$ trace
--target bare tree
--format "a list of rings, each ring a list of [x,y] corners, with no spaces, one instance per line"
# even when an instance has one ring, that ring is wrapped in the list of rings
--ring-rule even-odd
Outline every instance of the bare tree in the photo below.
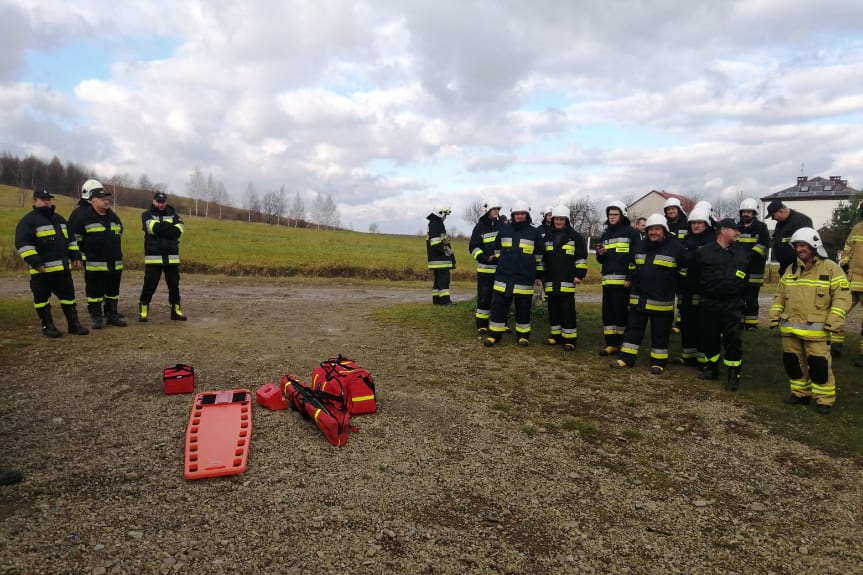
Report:
[[[198,203],[205,193],[206,181],[199,167],[196,166],[190,175],[189,180],[187,183],[187,194],[195,200],[194,207],[194,215],[198,216]]]
[[[476,200],[468,205],[466,212],[462,217],[464,221],[474,227],[485,214],[486,210],[484,204],[481,200]]]
[[[288,210],[288,217],[294,221],[294,227],[297,227],[299,222],[305,218],[305,206],[302,198],[300,194],[297,190]]]
[[[250,181],[247,186],[245,194],[243,198],[242,205],[247,211],[248,215],[248,221],[252,222],[252,212],[260,213],[261,209],[261,202],[253,183]]]
[[[218,206],[218,218],[222,220],[222,209],[228,198],[227,191],[223,182],[217,181],[214,188],[212,197],[212,201]]]
[[[369,228],[368,229],[369,233],[379,233],[379,225],[375,222],[373,222],[369,224]]]
[[[589,238],[598,235],[601,229],[602,221],[598,210],[588,198],[582,198],[577,200],[571,200],[566,204],[570,212],[570,220],[572,227],[586,238]]]
[[[263,197],[262,208],[266,223],[270,224],[274,222],[278,223],[278,219],[284,212],[284,207],[283,194],[279,191],[274,190],[266,193]]]

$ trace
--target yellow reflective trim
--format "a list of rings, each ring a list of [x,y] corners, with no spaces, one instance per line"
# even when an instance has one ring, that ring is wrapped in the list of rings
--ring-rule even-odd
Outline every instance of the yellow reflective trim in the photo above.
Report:
[[[368,395],[366,396],[362,396],[354,397],[351,399],[355,402],[362,401],[367,401],[372,400],[374,399],[374,395]]]

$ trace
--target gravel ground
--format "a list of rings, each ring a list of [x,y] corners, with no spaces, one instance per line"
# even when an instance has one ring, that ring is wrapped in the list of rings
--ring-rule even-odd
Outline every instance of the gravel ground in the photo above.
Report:
[[[426,289],[185,276],[183,286],[189,323],[168,322],[167,305],[156,305],[153,321],[55,341],[40,337],[34,320],[31,331],[38,346],[24,362],[5,357],[0,412],[1,461],[26,472],[22,484],[0,488],[0,574],[229,573],[375,574],[380,573],[713,573],[838,574],[863,573],[863,474],[854,461],[832,458],[774,434],[742,407],[715,394],[695,393],[671,376],[647,387],[641,373],[609,374],[589,349],[555,361],[505,344],[488,351],[473,340],[444,345],[408,328],[383,326],[366,317],[370,309],[397,301],[426,301]],[[260,386],[288,371],[306,378],[317,361],[340,352],[368,367],[378,383],[381,412],[354,420],[360,429],[344,448],[331,447],[315,428],[290,411],[269,412],[255,405],[249,469],[240,476],[192,481],[182,479],[183,438],[193,396],[162,394],[161,368],[181,361],[197,366],[198,391]],[[28,294],[25,279],[0,275],[4,293]],[[137,290],[141,278],[129,273],[124,285]],[[120,306],[133,319],[131,291]]]

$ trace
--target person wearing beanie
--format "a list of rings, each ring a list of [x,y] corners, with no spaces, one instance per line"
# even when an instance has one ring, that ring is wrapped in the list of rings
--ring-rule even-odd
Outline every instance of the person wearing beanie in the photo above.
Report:
[[[162,192],[156,192],[152,200],[151,207],[143,212],[141,216],[144,235],[145,270],[143,287],[139,299],[139,322],[148,322],[150,315],[150,303],[163,273],[168,289],[168,298],[171,320],[186,321],[187,317],[181,309],[181,301],[179,285],[180,279],[179,266],[180,262],[179,249],[180,239],[185,230],[184,223],[181,217],[172,206],[167,203],[167,195]]]

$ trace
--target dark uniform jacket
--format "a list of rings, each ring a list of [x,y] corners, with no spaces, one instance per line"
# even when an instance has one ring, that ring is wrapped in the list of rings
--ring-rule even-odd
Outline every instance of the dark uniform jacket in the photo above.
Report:
[[[812,220],[806,215],[791,209],[788,218],[782,222],[778,222],[775,228],[772,239],[773,259],[779,263],[781,269],[783,270],[796,261],[797,257],[794,248],[790,244],[790,239],[794,232],[803,227],[812,227]]]
[[[640,241],[636,246],[633,256],[634,268],[629,275],[631,283],[630,305],[635,306],[641,311],[673,312],[675,295],[682,275],[686,268],[686,253],[681,242],[674,236],[670,235],[661,241],[653,242],[648,239]]]
[[[742,298],[743,289],[746,283],[749,264],[749,250],[735,242],[727,248],[721,247],[718,242],[714,241],[703,246],[698,249],[688,273],[693,275],[692,281],[695,288],[702,298],[726,299],[735,298]]]
[[[428,227],[427,238],[426,236],[428,269],[450,269],[455,268],[455,260],[454,253],[450,245],[450,241],[446,233],[443,218],[433,213],[426,216],[429,221]]]
[[[529,219],[523,222],[509,222],[502,225],[498,239],[500,252],[495,278],[494,290],[508,294],[533,295],[533,283],[540,275],[542,271],[542,248],[540,231],[531,225]]]
[[[105,215],[99,215],[91,206],[86,210],[82,210],[80,217],[76,217],[74,226],[71,230],[76,236],[79,246],[85,257],[85,270],[90,271],[114,271],[123,269],[121,240],[123,230],[123,226],[117,214],[109,208]]]
[[[67,223],[69,231],[70,230],[74,229],[74,226],[78,218],[89,209],[91,205],[89,201],[84,199],[79,199],[76,208],[70,213]]]
[[[601,264],[602,282],[602,287],[623,287],[627,277],[631,260],[632,249],[640,239],[638,231],[631,227],[630,222],[626,217],[622,217],[617,225],[608,225],[600,238],[600,244],[605,247],[607,251],[604,255],[597,254],[597,261]]]
[[[477,261],[477,273],[483,273],[494,274],[496,269],[497,261],[489,261],[492,256],[500,256],[497,240],[501,226],[499,219],[491,219],[485,214],[477,223],[473,230],[469,244],[469,250],[472,256]]]
[[[687,255],[686,261],[687,265],[683,271],[683,278],[680,285],[680,293],[694,302],[698,301],[698,294],[696,282],[697,280],[694,275],[689,273],[688,267],[694,261],[697,250],[702,246],[711,243],[715,243],[716,234],[713,228],[708,226],[701,234],[695,234],[690,231],[684,239],[682,243]]]
[[[544,291],[549,294],[559,294],[574,293],[575,287],[574,278],[583,279],[587,272],[587,252],[585,239],[568,224],[562,231],[552,230],[545,235],[543,261]]]
[[[680,211],[679,215],[676,221],[673,222],[666,217],[666,221],[668,226],[670,235],[676,236],[677,238],[681,240],[687,236],[689,232],[687,216]]]
[[[15,235],[15,246],[18,254],[31,269],[30,274],[38,274],[35,268],[44,266],[44,273],[70,270],[70,260],[81,260],[79,248],[74,238],[70,236],[65,219],[55,212],[54,206],[37,208],[35,207],[18,222]]]
[[[144,246],[145,264],[152,264],[171,265],[179,264],[179,239],[184,231],[184,223],[182,219],[172,206],[167,205],[163,210],[159,210],[154,206],[142,213],[142,226],[145,236]]]
[[[749,225],[740,224],[740,234],[737,242],[750,250],[750,259],[748,271],[750,283],[763,283],[767,252],[770,242],[770,233],[765,223],[753,218]]]

